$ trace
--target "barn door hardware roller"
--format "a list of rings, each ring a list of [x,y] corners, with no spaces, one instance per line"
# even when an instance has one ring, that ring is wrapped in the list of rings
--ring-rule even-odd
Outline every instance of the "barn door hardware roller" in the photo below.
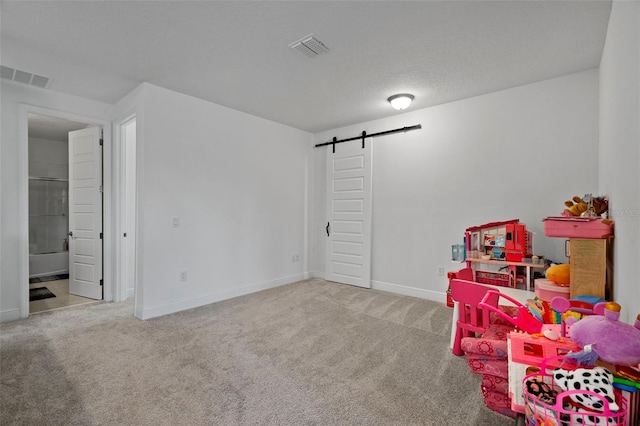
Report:
[[[401,128],[379,132],[367,135],[366,131],[363,131],[361,135],[354,137],[338,140],[335,136],[332,141],[327,142],[314,145],[316,148],[321,146],[332,145],[333,151],[335,154],[335,146],[336,144],[355,140],[362,139],[362,148],[365,149],[365,138],[386,135],[396,133],[404,132],[421,129],[422,127],[419,123],[418,125],[408,126]]]

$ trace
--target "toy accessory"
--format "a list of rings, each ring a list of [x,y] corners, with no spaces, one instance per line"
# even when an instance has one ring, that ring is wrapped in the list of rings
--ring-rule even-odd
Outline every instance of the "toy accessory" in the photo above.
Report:
[[[541,332],[542,324],[528,309],[525,305],[507,295],[494,290],[489,290],[481,301],[478,306],[489,311],[493,312],[498,316],[504,319],[515,326],[519,330],[532,334]],[[512,317],[493,306],[491,303],[496,297],[503,297],[517,307],[517,317]]]
[[[552,264],[546,271],[545,275],[547,279],[561,286],[569,286],[570,282],[570,264]]]

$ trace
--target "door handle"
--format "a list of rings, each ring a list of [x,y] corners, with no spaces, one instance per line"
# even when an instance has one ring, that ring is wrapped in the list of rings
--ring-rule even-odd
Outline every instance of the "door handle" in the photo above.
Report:
[[[74,232],[70,231],[69,230],[68,235],[70,238],[73,238],[73,233]]]
[[[328,222],[326,228],[327,235],[329,238],[330,234],[330,222]]]

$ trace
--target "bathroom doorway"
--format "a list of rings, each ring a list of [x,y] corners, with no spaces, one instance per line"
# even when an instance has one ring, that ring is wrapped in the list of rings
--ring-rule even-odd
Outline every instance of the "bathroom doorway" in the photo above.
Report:
[[[69,132],[89,128],[90,124],[70,120],[29,113],[28,118],[28,181],[29,219],[29,313],[36,313],[80,304],[95,303],[96,299],[79,296],[70,290],[70,283],[74,278],[74,269],[69,267],[71,242],[70,229],[70,193]],[[100,180],[103,173],[100,169]]]

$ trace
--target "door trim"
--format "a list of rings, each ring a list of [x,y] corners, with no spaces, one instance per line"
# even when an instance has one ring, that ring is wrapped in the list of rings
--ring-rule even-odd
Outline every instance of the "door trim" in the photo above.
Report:
[[[28,214],[28,114],[30,113],[81,122],[102,127],[104,132],[103,139],[103,189],[103,231],[104,235],[103,266],[103,301],[113,301],[113,241],[111,224],[113,219],[112,192],[112,132],[111,121],[104,119],[20,103],[18,115],[18,136],[19,140],[18,155],[18,221],[19,237],[18,241],[19,261],[18,269],[19,273],[20,301],[20,317],[25,318],[29,316],[29,241]]]
[[[114,225],[114,240],[117,256],[114,260],[115,281],[114,292],[114,301],[118,302],[126,300],[130,297],[135,297],[135,289],[137,285],[137,274],[138,245],[137,230],[138,226],[137,219],[137,185],[133,188],[126,188],[128,182],[125,178],[128,165],[128,155],[127,140],[125,133],[126,127],[132,121],[138,122],[136,111],[124,115],[115,122],[114,158],[118,161],[114,162],[114,187],[117,195],[114,199],[115,218]],[[123,236],[125,233],[132,234],[134,239],[132,243],[135,255],[134,266],[134,294],[128,294],[126,275],[126,266],[130,259],[127,259],[127,247],[130,243],[131,234],[127,236],[128,240]],[[133,207],[136,211],[133,218],[127,216],[127,193],[132,189],[135,193],[135,199]],[[137,180],[137,159],[132,171]],[[137,134],[134,143],[137,150]],[[127,223],[127,219],[134,219],[132,223]]]

